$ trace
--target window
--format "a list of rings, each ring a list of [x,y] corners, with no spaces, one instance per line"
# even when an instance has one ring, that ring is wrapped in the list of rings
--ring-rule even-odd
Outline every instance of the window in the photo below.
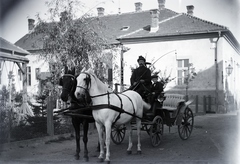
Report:
[[[123,26],[123,27],[119,29],[122,31],[126,31],[131,27],[127,26]]]
[[[27,68],[27,85],[30,86],[31,86],[31,67],[29,65]]]
[[[40,72],[40,68],[36,68],[35,71],[35,75],[36,81],[38,79]]]
[[[189,59],[180,59],[178,60],[177,61],[177,68],[178,66],[177,70],[178,68],[177,72],[178,70],[177,75],[177,84],[180,85],[186,84],[185,78],[187,77],[187,72],[189,64]]]

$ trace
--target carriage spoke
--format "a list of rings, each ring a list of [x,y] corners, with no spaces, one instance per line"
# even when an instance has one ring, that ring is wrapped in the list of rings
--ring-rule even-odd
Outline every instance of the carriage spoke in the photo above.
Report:
[[[182,124],[178,126],[178,132],[181,139],[185,140],[189,138],[191,134],[193,126],[194,118],[193,119],[193,114],[190,108],[186,108],[184,114],[183,118],[182,119]]]
[[[151,138],[150,137],[153,146],[155,147],[159,145],[161,143],[163,131],[163,122],[161,117],[156,117],[154,120],[152,125],[151,126],[149,132],[150,130],[150,136]]]
[[[125,136],[125,128],[123,125],[118,127],[116,126],[114,126],[112,127],[111,136],[112,141],[116,144],[120,144],[123,140]]]

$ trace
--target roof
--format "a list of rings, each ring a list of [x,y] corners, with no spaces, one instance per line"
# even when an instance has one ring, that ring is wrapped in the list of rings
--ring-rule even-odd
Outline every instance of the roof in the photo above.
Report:
[[[166,37],[173,36],[172,40],[173,40],[184,35],[192,35],[201,34],[197,37],[205,37],[202,34],[206,34],[222,32],[229,32],[228,28],[196,17],[188,14],[182,13],[177,13],[171,10],[165,8],[160,10],[159,21],[159,27],[158,31],[154,32],[150,32],[151,20],[151,15],[149,10],[145,11],[125,13],[119,14],[108,15],[88,18],[89,23],[96,31],[100,36],[105,38],[109,44],[118,44],[124,40],[133,39],[143,38],[160,37]],[[30,36],[29,33],[22,38],[14,44],[28,50],[32,50],[41,49],[42,45],[41,39],[41,35]],[[232,34],[234,40],[236,40]],[[236,45],[239,45],[238,41]]]
[[[150,32],[150,25],[140,28],[136,31],[133,33],[126,35],[121,36],[118,38],[134,38],[143,37],[164,36],[173,36],[187,34],[195,34],[200,33],[200,34],[213,32],[224,31],[228,31],[227,27],[222,26],[211,22],[206,21],[190,15],[182,13],[183,14],[177,14],[171,17],[169,17],[163,20],[159,20],[159,29],[155,32]],[[168,8],[160,11],[160,16],[161,18],[161,13],[167,12]]]
[[[29,61],[25,56],[30,54],[29,52],[9,42],[1,37],[0,38],[0,60],[5,60],[9,61],[18,62],[28,63]]]
[[[20,47],[29,51],[36,50],[41,50],[43,46],[43,42],[42,40],[43,36],[39,34],[37,35],[30,35],[30,33],[27,34],[18,40],[15,44],[16,45]]]
[[[148,10],[146,11],[134,12],[119,14],[109,15],[105,16],[101,16],[96,19],[98,21],[93,21],[95,28],[97,23],[101,25],[102,23],[103,25],[104,26],[100,28],[102,29],[97,31],[101,31],[100,35],[105,36],[110,44],[115,44],[120,42],[116,40],[119,36],[134,32],[134,31],[139,30],[139,28],[145,27],[151,24],[151,18],[150,11]],[[159,19],[160,21],[176,15],[177,13],[170,10],[166,10],[161,16]],[[126,30],[123,29],[126,28]]]
[[[1,37],[0,38],[0,48],[7,51],[11,51],[13,54],[22,55],[20,56],[25,56],[30,54],[29,52],[25,50],[20,47],[13,44]]]

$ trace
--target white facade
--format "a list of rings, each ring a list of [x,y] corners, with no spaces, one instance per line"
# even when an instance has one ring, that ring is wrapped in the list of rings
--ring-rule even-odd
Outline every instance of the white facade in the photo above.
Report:
[[[199,40],[189,40],[179,41],[157,42],[151,43],[133,44],[123,45],[130,48],[129,52],[124,53],[124,83],[129,85],[130,83],[131,71],[130,67],[132,66],[134,67],[138,65],[137,60],[140,55],[144,56],[148,62],[154,63],[158,59],[159,59],[154,65],[156,68],[156,70],[161,70],[162,76],[166,70],[166,76],[171,75],[171,78],[176,78],[172,82],[168,84],[167,88],[171,88],[177,85],[177,71],[178,67],[177,64],[177,60],[184,59],[189,59],[189,63],[192,63],[195,68],[195,72],[200,72],[205,70],[214,65],[214,51],[211,47],[212,45],[209,39],[203,39]],[[214,86],[208,84],[208,89],[214,89]],[[211,81],[211,79],[208,80]]]
[[[41,72],[49,72],[49,68],[48,63],[47,63],[39,58],[39,55],[35,54],[25,56],[29,59],[29,63],[27,65],[27,71],[28,75],[30,73],[31,76],[28,76],[27,79],[27,86],[28,94],[31,95],[36,95],[38,91],[38,81],[36,76],[38,71]],[[30,69],[31,71],[28,70]]]
[[[8,76],[10,71],[14,72],[13,73],[13,77],[14,81],[12,81],[12,85],[13,83],[15,86],[16,91],[18,92],[23,89],[23,85],[22,78],[20,78],[21,74],[21,72],[19,72],[19,68],[16,63],[7,61],[2,61],[1,64],[1,79],[0,88],[1,90],[3,86],[6,86],[8,88],[10,84],[9,84],[10,82]]]
[[[27,65],[27,90],[29,95],[33,95],[37,94],[38,88],[38,81],[36,77],[36,71],[38,70],[41,72],[49,72],[49,68],[47,63],[42,60],[39,60],[39,59],[38,55],[31,54],[24,57],[28,58],[29,62]],[[1,89],[4,84],[8,89],[9,83],[9,78],[8,80],[9,71],[12,71],[14,78],[13,76],[14,81],[12,82],[15,86],[16,91],[18,92],[22,90],[23,88],[23,77],[22,73],[19,69],[18,65],[16,63],[7,61],[3,61],[5,62],[1,62],[1,82],[0,87]]]
[[[148,62],[154,63],[159,57],[160,59],[154,65],[157,70],[161,70],[160,76],[169,76],[176,79],[167,84],[165,91],[169,91],[176,92],[181,91],[183,94],[186,89],[186,84],[180,85],[178,83],[179,74],[178,72],[179,68],[178,61],[184,59],[188,59],[189,63],[191,63],[194,68],[197,75],[193,80],[189,82],[189,86],[188,90],[194,95],[206,96],[211,95],[212,99],[212,106],[217,101],[220,110],[225,110],[226,106],[224,105],[226,100],[226,93],[234,100],[234,104],[238,104],[239,109],[240,86],[238,85],[240,81],[240,54],[222,37],[218,38],[208,39],[198,39],[175,41],[156,42],[131,44],[124,44],[124,46],[130,48],[130,50],[123,54],[124,62],[124,84],[130,85],[131,67],[135,67],[138,66],[137,60],[140,55],[144,56]],[[233,72],[229,75],[226,74],[226,67],[230,64],[233,68]]]

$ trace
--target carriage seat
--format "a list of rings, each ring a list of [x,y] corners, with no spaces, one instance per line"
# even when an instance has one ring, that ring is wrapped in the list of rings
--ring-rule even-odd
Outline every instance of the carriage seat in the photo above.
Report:
[[[163,103],[162,109],[165,109],[169,111],[175,111],[178,107],[181,102],[185,102],[185,95],[179,94],[175,94],[165,93],[165,95],[164,95],[166,98]]]

